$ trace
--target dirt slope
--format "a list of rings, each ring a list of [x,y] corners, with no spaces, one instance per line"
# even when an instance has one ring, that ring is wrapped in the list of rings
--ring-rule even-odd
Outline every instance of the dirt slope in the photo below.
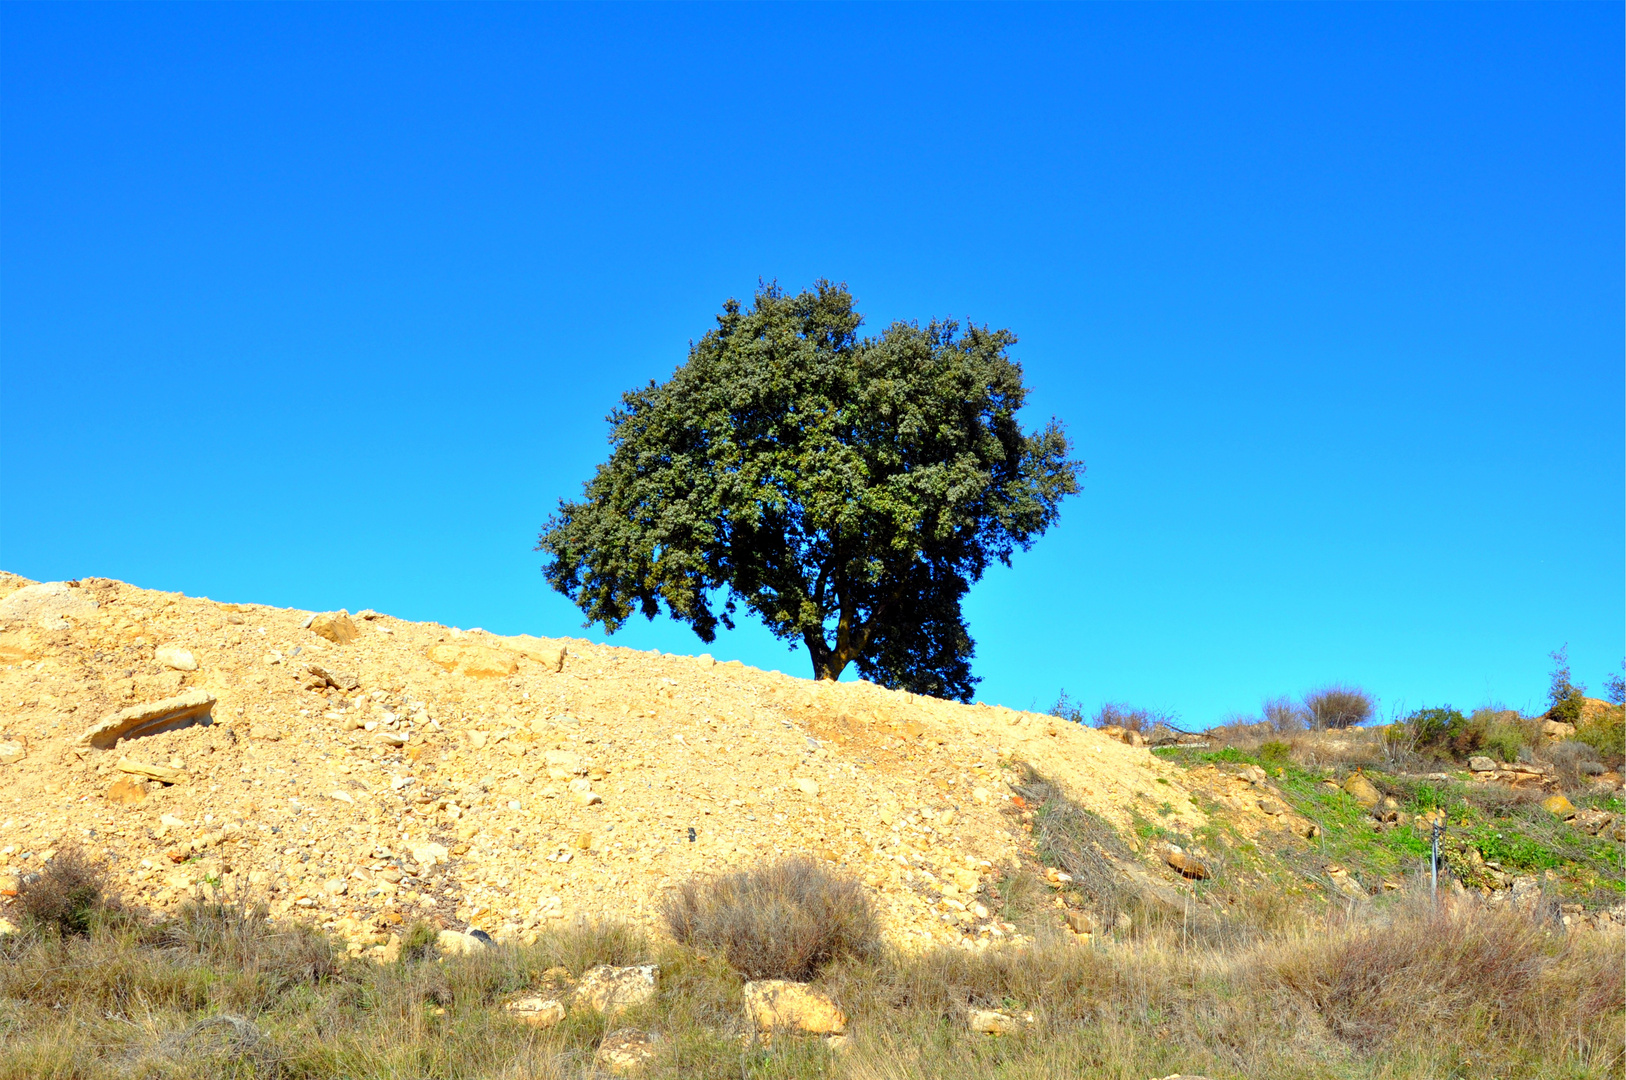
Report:
[[[306,913],[366,943],[398,919],[433,914],[447,925],[520,935],[551,918],[602,915],[652,922],[662,889],[682,879],[798,852],[829,859],[871,887],[893,939],[908,945],[998,938],[1001,925],[976,913],[974,892],[1014,865],[1031,843],[1001,766],[1028,761],[1088,808],[1122,826],[1135,806],[1190,831],[1204,824],[1176,769],[1091,729],[1005,708],[959,705],[861,684],[819,683],[704,658],[661,655],[567,639],[508,638],[364,612],[352,617],[210,601],[95,578],[52,588],[0,574],[0,881],[38,869],[43,858],[71,843],[106,852],[128,897],[155,908],[176,904],[197,889],[254,887],[278,914]],[[200,690],[215,698],[207,718],[97,748],[81,736],[109,714]]]

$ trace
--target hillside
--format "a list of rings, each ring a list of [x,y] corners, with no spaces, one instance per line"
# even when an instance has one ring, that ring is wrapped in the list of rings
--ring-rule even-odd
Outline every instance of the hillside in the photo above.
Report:
[[[642,652],[566,638],[508,638],[372,613],[326,614],[211,601],[99,579],[43,585],[5,574],[0,590],[0,874],[25,875],[68,844],[103,852],[129,901],[162,910],[204,889],[266,897],[274,915],[305,914],[379,951],[391,925],[420,916],[515,937],[576,914],[650,925],[662,890],[683,879],[799,852],[830,860],[871,888],[891,939],[909,946],[986,941],[1021,932],[982,904],[998,881],[1034,857],[1030,812],[1010,787],[1023,763],[1126,835],[1139,813],[1190,835],[1206,826],[1178,767],[1098,732],[1046,716],[928,699],[867,685],[818,683],[727,662]],[[1184,881],[1149,850],[1124,871],[1154,890]],[[139,728],[113,742],[120,724]]]

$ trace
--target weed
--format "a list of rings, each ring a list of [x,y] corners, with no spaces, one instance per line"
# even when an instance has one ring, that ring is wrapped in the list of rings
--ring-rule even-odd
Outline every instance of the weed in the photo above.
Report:
[[[58,852],[40,872],[24,879],[19,895],[19,903],[24,919],[32,925],[63,936],[88,934],[97,920],[115,906],[108,892],[103,864],[78,848],[67,848]]]

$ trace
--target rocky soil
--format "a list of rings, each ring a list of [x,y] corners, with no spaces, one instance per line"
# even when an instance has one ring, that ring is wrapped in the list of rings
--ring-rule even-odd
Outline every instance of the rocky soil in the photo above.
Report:
[[[891,939],[906,946],[989,943],[1014,931],[982,905],[995,881],[1031,855],[1032,839],[1010,785],[1013,763],[1028,762],[1083,806],[1123,827],[1134,809],[1193,832],[1204,824],[1182,770],[1097,731],[1032,713],[950,703],[859,683],[820,683],[711,659],[640,652],[565,638],[504,637],[371,613],[315,613],[187,597],[103,579],[41,585],[0,573],[0,895],[69,844],[104,853],[127,900],[160,910],[201,892],[261,896],[275,915],[313,917],[350,939],[354,950],[392,951],[392,927],[415,918],[521,938],[551,920],[581,915],[652,924],[663,890],[682,880],[798,853],[829,860],[870,887]],[[1227,778],[1241,812],[1307,832],[1242,778]],[[1176,884],[1182,879],[1151,851],[1144,871]]]

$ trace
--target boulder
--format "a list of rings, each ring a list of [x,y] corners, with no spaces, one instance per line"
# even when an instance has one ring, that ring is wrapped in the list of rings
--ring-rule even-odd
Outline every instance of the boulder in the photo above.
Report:
[[[514,674],[518,669],[518,657],[514,653],[473,642],[462,641],[437,644],[429,649],[428,657],[431,661],[447,671],[473,678],[493,678]]]
[[[566,1010],[562,1003],[555,999],[532,996],[509,1001],[505,1006],[505,1010],[515,1019],[532,1026],[544,1028],[553,1026],[565,1018]]]
[[[1495,772],[1498,764],[1488,756],[1476,755],[1468,759],[1468,768],[1475,772]]]
[[[121,739],[138,737],[186,725],[208,715],[216,700],[214,695],[202,690],[195,690],[184,694],[124,709],[106,716],[79,736],[77,745],[109,750]]]
[[[26,586],[0,599],[0,622],[28,622],[49,630],[68,629],[68,617],[84,617],[100,607],[83,589],[74,587],[65,582],[49,582]]]
[[[761,1031],[790,1030],[819,1034],[839,1034],[845,1031],[847,1021],[844,1014],[829,997],[805,984],[784,979],[769,979],[746,982],[743,992],[746,1012]]]
[[[476,954],[486,947],[486,943],[471,934],[448,929],[440,931],[437,936],[437,946],[443,955],[451,956]]]
[[[1376,807],[1380,804],[1382,797],[1381,793],[1364,774],[1358,772],[1348,776],[1341,788],[1353,798],[1364,808],[1369,810]]]
[[[599,1012],[610,1018],[629,1008],[646,1003],[655,996],[658,965],[646,965],[621,967],[602,965],[592,968],[584,974],[577,988],[577,1003]]]
[[[1577,811],[1564,794],[1558,792],[1542,801],[1542,807],[1555,816],[1565,820],[1576,817]]]
[[[1171,849],[1164,854],[1165,863],[1188,879],[1203,880],[1211,876],[1209,870],[1203,862],[1179,850]]]
[[[313,616],[309,625],[310,630],[323,638],[336,644],[343,645],[353,642],[358,637],[358,630],[355,624],[345,611],[334,613],[324,613]]]
[[[658,1037],[652,1033],[632,1030],[619,1030],[606,1034],[595,1053],[595,1062],[612,1073],[620,1075],[627,1075],[639,1072],[656,1054],[658,1047]]]

